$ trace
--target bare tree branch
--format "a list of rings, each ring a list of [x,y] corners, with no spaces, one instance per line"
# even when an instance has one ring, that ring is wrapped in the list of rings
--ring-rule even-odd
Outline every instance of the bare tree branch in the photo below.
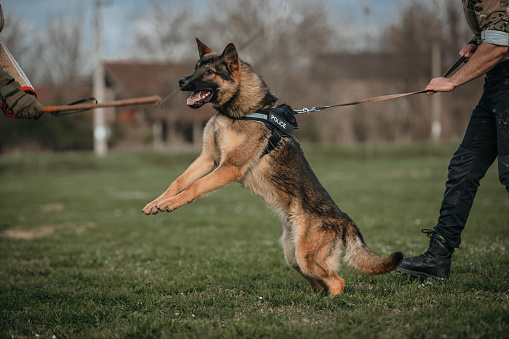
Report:
[[[36,57],[38,57],[39,72],[36,76],[40,82],[47,82],[57,84],[71,83],[77,81],[83,73],[83,68],[86,62],[86,55],[83,49],[83,31],[82,26],[78,23],[65,18],[59,18],[50,21],[43,31],[36,37],[36,41],[33,45],[33,49]]]

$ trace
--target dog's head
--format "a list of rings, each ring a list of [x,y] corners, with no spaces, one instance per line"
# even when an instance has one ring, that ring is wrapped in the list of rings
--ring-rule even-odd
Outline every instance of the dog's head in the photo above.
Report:
[[[234,95],[238,88],[238,74],[240,70],[240,61],[235,46],[231,43],[227,45],[222,54],[216,53],[196,38],[200,58],[196,65],[195,70],[192,74],[179,80],[180,89],[183,91],[191,91],[192,93],[187,100],[187,105],[195,109],[200,107],[209,102],[217,106],[221,106],[226,102]]]

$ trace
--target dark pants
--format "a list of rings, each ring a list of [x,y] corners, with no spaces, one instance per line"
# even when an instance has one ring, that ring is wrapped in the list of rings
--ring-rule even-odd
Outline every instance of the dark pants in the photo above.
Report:
[[[464,138],[462,142],[450,161],[446,189],[441,206],[439,219],[435,231],[445,236],[451,246],[458,248],[461,242],[461,234],[464,228],[479,185],[486,172],[498,156],[498,163],[499,179],[509,193],[509,60],[498,65],[486,74],[483,94],[472,114]]]

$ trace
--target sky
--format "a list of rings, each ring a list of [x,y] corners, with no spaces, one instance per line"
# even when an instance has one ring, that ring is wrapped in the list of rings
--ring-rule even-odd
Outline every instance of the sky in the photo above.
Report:
[[[94,0],[0,0],[8,24],[9,15],[13,15],[25,21],[27,34],[34,34],[43,29],[50,20],[57,18],[64,17],[81,22],[85,28],[85,39],[92,40],[93,32],[93,18]],[[349,35],[359,36],[368,41],[375,38],[382,28],[396,20],[403,0],[328,0],[333,16],[338,18],[338,29],[347,30]],[[150,5],[152,1],[148,0],[103,0],[102,20],[103,38],[103,58],[108,59],[123,59],[128,48],[133,45],[131,36],[127,34],[132,27],[136,17]],[[212,0],[185,0],[194,2],[197,10],[204,8],[203,4]],[[282,6],[285,1],[290,7],[293,0],[281,1]],[[355,25],[344,22],[354,18]]]

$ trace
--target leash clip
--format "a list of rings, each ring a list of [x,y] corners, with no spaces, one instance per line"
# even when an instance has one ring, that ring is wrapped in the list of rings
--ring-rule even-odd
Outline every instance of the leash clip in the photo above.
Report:
[[[309,109],[308,108],[304,108],[301,110],[295,110],[294,112],[298,114],[304,114],[302,113],[309,114],[312,112],[317,112],[320,110],[316,108],[318,107],[313,107]]]

